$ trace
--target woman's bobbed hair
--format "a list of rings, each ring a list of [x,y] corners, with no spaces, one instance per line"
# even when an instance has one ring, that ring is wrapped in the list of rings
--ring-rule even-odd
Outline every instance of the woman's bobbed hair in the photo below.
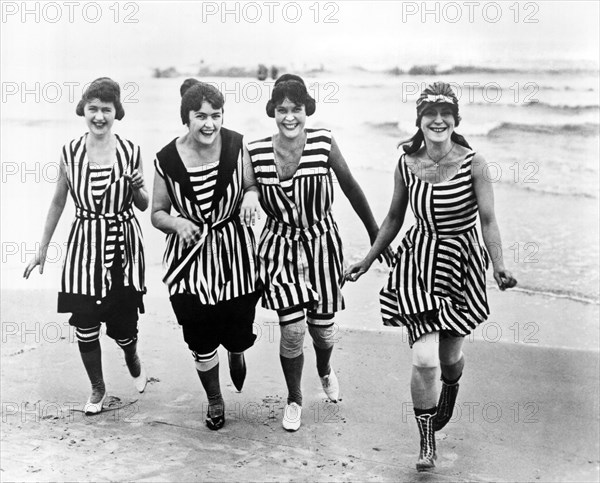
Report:
[[[198,111],[201,107],[203,102],[207,102],[211,105],[213,109],[223,109],[225,101],[221,92],[215,87],[211,85],[192,78],[187,78],[180,87],[181,103],[180,112],[182,123],[189,126],[189,115],[190,111]]]
[[[311,116],[316,111],[316,102],[309,94],[302,78],[296,75],[290,74],[284,74],[278,78],[274,85],[273,91],[271,97],[266,106],[266,112],[269,117],[274,118],[276,106],[280,105],[286,98],[298,106],[305,105],[305,111],[307,116]]]
[[[120,120],[124,117],[125,113],[120,100],[120,88],[118,83],[107,77],[101,77],[94,80],[84,91],[81,98],[76,107],[76,114],[79,116],[84,116],[84,109],[86,104],[94,99],[98,99],[103,102],[109,103],[113,103],[115,110],[115,119]]]

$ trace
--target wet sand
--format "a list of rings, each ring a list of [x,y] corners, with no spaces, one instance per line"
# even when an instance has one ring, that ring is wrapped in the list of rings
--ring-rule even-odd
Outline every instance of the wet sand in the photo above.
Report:
[[[151,380],[144,394],[136,393],[116,343],[102,336],[105,376],[113,410],[89,417],[80,412],[88,395],[88,381],[79,357],[73,331],[65,324],[69,316],[55,313],[56,292],[48,290],[7,290],[2,290],[2,481],[513,481],[599,481],[598,352],[571,342],[560,348],[547,347],[538,341],[555,338],[546,327],[562,327],[564,314],[574,312],[569,300],[554,300],[546,326],[538,328],[536,344],[528,331],[529,342],[496,340],[496,336],[478,334],[465,347],[467,364],[453,420],[437,434],[438,458],[435,471],[418,474],[414,468],[418,450],[418,434],[412,413],[409,393],[410,351],[401,331],[377,330],[378,320],[371,320],[374,330],[340,328],[332,362],[341,383],[341,402],[329,403],[321,389],[314,365],[314,352],[307,338],[303,390],[304,394],[303,425],[297,433],[286,433],[280,424],[286,393],[278,358],[278,331],[274,313],[260,309],[256,320],[257,344],[247,353],[248,375],[243,391],[237,394],[230,380],[226,363],[221,365],[221,383],[226,405],[226,426],[216,433],[204,427],[205,397],[176,322],[164,297],[148,297],[140,325],[140,354]],[[547,305],[549,301],[516,292],[499,294],[489,294],[497,325],[513,337],[511,310]],[[350,309],[340,314],[340,326],[345,318],[371,314],[371,284],[346,288]],[[597,305],[585,312],[577,323],[597,323]],[[220,352],[221,361],[226,361],[226,352]]]

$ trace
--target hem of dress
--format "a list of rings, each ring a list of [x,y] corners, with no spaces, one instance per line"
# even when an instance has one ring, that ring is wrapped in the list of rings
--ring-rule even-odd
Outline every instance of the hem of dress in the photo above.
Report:
[[[136,289],[130,286],[124,286],[117,289],[111,290],[106,297],[97,297],[88,295],[63,292],[58,292],[57,309],[57,313],[91,313],[97,310],[99,304],[104,304],[111,299],[117,296],[120,292],[125,292],[127,296],[135,298],[137,307],[140,314],[145,313],[143,298],[146,293],[146,288],[142,291]]]
[[[472,334],[473,330],[486,321],[487,317],[483,319],[474,321],[476,326],[465,332],[458,332],[454,330],[436,327],[432,329],[428,327],[421,327],[424,329],[420,334],[419,338],[424,335],[437,332],[440,333],[446,333],[456,337],[466,337]],[[417,340],[413,340],[412,334],[413,332],[409,326],[403,322],[401,316],[392,316],[394,317],[382,318],[382,325],[388,327],[403,328],[407,329],[409,346],[412,347]],[[418,317],[422,314],[426,314],[428,311],[423,312],[418,312],[414,314],[407,314],[409,315]]]
[[[268,300],[265,300],[264,295],[261,301],[261,307],[270,310],[284,310],[296,307],[300,307],[303,309],[309,310],[313,313],[318,314],[330,314],[339,312],[345,310],[345,302],[346,301],[342,300],[338,307],[328,306],[325,308],[328,310],[324,310],[324,307],[320,307],[312,308],[316,303],[318,306],[318,301],[307,301],[296,304],[291,305],[287,305],[269,304]]]

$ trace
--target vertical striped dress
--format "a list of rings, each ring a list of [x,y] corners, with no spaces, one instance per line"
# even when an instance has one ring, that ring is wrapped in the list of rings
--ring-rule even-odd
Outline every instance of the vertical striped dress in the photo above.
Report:
[[[133,190],[125,175],[139,168],[140,158],[140,148],[131,142],[116,135],[117,144],[114,164],[106,170],[90,165],[86,148],[87,133],[63,146],[61,160],[64,165],[69,193],[74,201],[76,213],[70,232],[67,244],[58,303],[58,312],[89,312],[102,302],[113,286],[112,272],[116,250],[120,251],[124,285],[137,293],[139,309],[143,312],[142,295],[146,291],[144,278],[145,266],[144,249],[141,229],[133,210]]]
[[[255,240],[252,230],[240,221],[239,212],[243,194],[242,184],[243,180],[242,135],[236,132],[221,127],[222,149],[218,167],[207,166],[202,169],[186,168],[178,153],[175,138],[156,155],[155,166],[157,174],[164,179],[171,204],[179,216],[194,222],[200,228],[202,235],[200,241],[193,247],[183,247],[176,233],[166,234],[166,246],[163,262],[168,274],[165,278],[170,294],[192,294],[198,296],[201,304],[212,305],[255,292],[258,288],[257,265],[255,255]]]
[[[384,325],[397,326],[403,324],[408,329],[410,346],[423,334],[439,331],[446,331],[456,336],[465,336],[479,324],[486,320],[489,313],[486,292],[486,270],[489,263],[488,254],[479,241],[476,225],[478,209],[473,184],[471,167],[474,152],[470,152],[462,162],[457,174],[447,181],[433,184],[420,179],[407,166],[404,155],[400,158],[399,169],[408,190],[410,204],[417,222],[408,231],[399,245],[395,264],[384,287],[380,293],[381,312]]]
[[[254,173],[261,195],[261,206],[268,216],[259,243],[260,276],[264,286],[262,306],[276,310],[299,306],[305,307],[315,313],[334,313],[345,308],[340,286],[343,276],[342,242],[331,212],[334,192],[331,170],[328,159],[331,148],[331,132],[324,129],[306,129],[307,140],[296,172],[290,180],[281,182],[276,169],[272,137],[248,143],[248,148]]]

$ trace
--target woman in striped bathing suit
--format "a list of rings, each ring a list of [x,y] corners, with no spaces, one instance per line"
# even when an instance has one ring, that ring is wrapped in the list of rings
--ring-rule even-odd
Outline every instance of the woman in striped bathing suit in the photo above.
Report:
[[[83,408],[88,415],[101,412],[107,394],[103,377],[99,337],[101,322],[105,322],[107,334],[123,349],[126,363],[138,391],[143,392],[146,385],[146,374],[137,354],[138,310],[143,313],[142,297],[146,290],[144,279],[145,264],[142,233],[133,209],[134,205],[143,212],[148,207],[148,195],[145,188],[139,147],[113,133],[112,128],[115,119],[119,120],[124,117],[119,85],[111,79],[105,77],[94,80],[84,93],[76,109],[77,115],[85,117],[89,132],[63,147],[55,193],[47,217],[39,252],[27,266],[24,275],[27,279],[35,266],[39,265],[39,273],[43,271],[48,246],[63,211],[68,192],[75,202],[76,216],[71,228],[63,269],[61,291],[58,298],[58,312],[73,312],[68,322],[75,327],[80,353],[92,386],[92,394]]]
[[[344,193],[363,222],[371,241],[376,239],[378,228],[362,190],[352,175],[330,131],[323,129],[305,129],[306,117],[315,113],[315,101],[309,95],[302,78],[286,73],[277,80],[266,109],[269,117],[275,118],[279,133],[248,144],[248,153],[261,197],[260,202],[268,217],[259,244],[260,275],[264,285],[263,306],[277,311],[281,330],[280,358],[288,389],[288,397],[283,418],[283,427],[290,432],[300,428],[302,400],[301,378],[304,359],[303,344],[306,329],[305,316],[316,353],[317,367],[324,391],[333,403],[340,397],[337,376],[329,364],[334,342],[334,314],[344,308],[341,286],[343,282],[343,267],[342,244],[331,210],[333,195],[332,170]],[[385,254],[391,259],[391,251]]]
[[[189,128],[186,134],[170,142],[157,154],[152,211],[152,224],[167,234],[164,258],[167,273],[164,280],[169,288],[170,300],[186,342],[193,355],[198,374],[208,399],[206,425],[212,430],[219,430],[225,423],[224,402],[220,391],[218,347],[222,344],[228,351],[231,377],[236,388],[241,391],[246,374],[244,351],[253,345],[256,337],[252,330],[256,304],[259,298],[254,236],[250,225],[254,224],[259,205],[256,188],[247,185],[242,164],[242,135],[222,127],[224,98],[216,88],[189,78],[181,87],[181,121]],[[172,206],[179,216],[170,215]]]
[[[504,266],[500,234],[494,211],[492,184],[486,176],[486,163],[482,156],[472,151],[465,139],[453,130],[459,125],[458,100],[448,83],[436,82],[422,92],[417,102],[417,132],[404,149],[395,173],[395,188],[390,209],[376,241],[364,260],[346,270],[346,279],[354,281],[367,271],[375,258],[396,236],[402,226],[408,202],[414,212],[416,224],[408,230],[399,247],[395,263],[387,283],[380,293],[382,317],[385,325],[406,327],[413,352],[411,391],[415,415],[421,438],[421,447],[417,467],[420,471],[433,467],[436,456],[434,432],[444,427],[451,417],[464,365],[462,347],[465,336],[487,319],[489,312],[486,294],[485,276],[489,261],[488,253],[480,244],[475,223],[479,214],[483,239],[492,259],[494,278],[501,291],[515,286],[517,282]],[[437,364],[441,366],[442,387],[438,402],[436,386]]]

